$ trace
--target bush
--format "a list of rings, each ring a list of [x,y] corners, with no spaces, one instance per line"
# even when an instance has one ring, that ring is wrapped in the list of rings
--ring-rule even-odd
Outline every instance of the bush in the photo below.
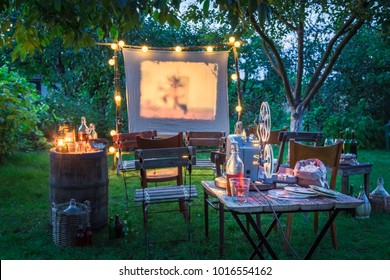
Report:
[[[1,67],[0,70],[0,154],[0,163],[16,149],[22,149],[26,150],[39,148],[46,145],[46,140],[37,125],[40,121],[40,115],[47,114],[47,106],[42,104],[33,84],[27,82],[25,78],[21,77],[17,73],[10,71],[5,67]]]

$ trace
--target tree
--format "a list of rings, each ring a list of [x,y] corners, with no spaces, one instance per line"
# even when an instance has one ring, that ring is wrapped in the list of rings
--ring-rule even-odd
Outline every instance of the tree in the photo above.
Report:
[[[265,1],[249,0],[216,0],[216,7],[229,16],[233,26],[242,25],[252,27],[262,40],[261,48],[267,56],[270,63],[282,82],[285,95],[289,105],[291,114],[290,129],[294,131],[302,130],[305,111],[325,81],[332,73],[332,69],[343,50],[364,24],[371,24],[377,28],[381,25],[387,27],[389,22],[388,13],[388,4],[384,1],[357,0],[345,1],[333,1],[301,0],[296,1],[284,0]],[[211,0],[200,0],[206,13]]]

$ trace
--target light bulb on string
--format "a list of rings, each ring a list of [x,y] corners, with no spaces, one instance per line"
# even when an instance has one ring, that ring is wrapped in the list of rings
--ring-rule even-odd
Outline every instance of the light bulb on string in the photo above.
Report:
[[[229,41],[230,43],[234,43],[235,41],[235,37],[231,36],[230,38],[229,36]]]
[[[238,48],[239,47],[241,46],[241,42],[239,41],[235,41],[234,44],[234,46]]]
[[[234,81],[236,81],[238,78],[237,74],[235,73],[234,72],[231,76],[231,79]]]
[[[111,146],[110,148],[109,146],[109,152],[110,154],[114,154],[116,150],[115,147]]]
[[[119,47],[122,48],[124,47],[125,43],[123,40],[120,40],[118,43]]]
[[[236,112],[240,113],[242,111],[242,107],[239,105],[238,104],[235,108]]]
[[[116,130],[111,130],[110,133],[111,137],[112,136],[118,135],[117,134]]]
[[[121,99],[122,99],[120,95],[115,95],[115,101],[119,103],[120,101],[121,103]]]
[[[182,50],[183,49],[179,46],[176,46],[175,49],[176,52],[181,52]]]
[[[112,43],[111,46],[112,49],[115,50],[119,47],[118,46],[116,43]]]
[[[146,46],[142,46],[142,50],[143,52],[147,52],[148,51],[148,47]]]
[[[213,52],[213,47],[212,46],[208,46],[207,48],[207,52]]]
[[[112,58],[108,61],[109,65],[114,66],[115,64],[115,59]]]

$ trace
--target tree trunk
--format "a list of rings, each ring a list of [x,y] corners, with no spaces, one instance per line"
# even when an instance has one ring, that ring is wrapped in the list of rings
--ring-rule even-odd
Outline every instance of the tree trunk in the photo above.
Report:
[[[296,107],[291,107],[290,129],[290,131],[302,131],[303,129],[303,121],[305,112],[305,108],[301,104]]]

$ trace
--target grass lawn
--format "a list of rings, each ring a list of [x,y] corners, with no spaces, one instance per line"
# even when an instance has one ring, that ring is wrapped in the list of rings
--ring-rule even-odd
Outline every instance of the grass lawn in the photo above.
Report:
[[[5,260],[47,260],[51,259],[70,260],[84,259],[95,260],[123,260],[130,259],[141,260],[147,258],[142,221],[142,213],[140,205],[135,205],[131,198],[129,202],[129,209],[131,217],[130,234],[128,239],[109,240],[107,227],[93,233],[93,247],[75,248],[59,248],[53,242],[49,222],[49,152],[46,150],[33,152],[18,152],[6,163],[0,166],[0,259]],[[329,260],[390,260],[390,213],[371,212],[371,218],[364,220],[356,220],[351,214],[341,213],[336,220],[339,247],[336,251],[331,245],[330,234],[325,235],[312,259]],[[192,207],[193,247],[192,253],[188,242],[171,242],[155,243],[150,259],[198,259],[203,260],[220,258],[218,254],[218,220],[217,211],[210,209],[210,238],[206,240],[204,234],[203,190],[199,182],[208,175],[196,173],[192,181],[197,185],[199,196]],[[312,231],[312,214],[294,214],[292,244],[296,252],[283,250],[282,228],[270,234],[270,241],[277,251],[280,258],[286,260],[301,258],[308,249],[308,240],[315,240]],[[186,237],[186,226],[181,215],[174,213],[150,214],[151,234],[153,239]],[[225,216],[225,254],[222,259],[246,259],[251,245],[242,242],[245,238],[228,212]],[[369,151],[359,151],[359,162],[367,161],[375,164],[371,175],[370,192],[375,188],[378,177],[384,177],[385,187],[390,193],[390,151],[382,150],[371,150]],[[109,217],[119,213],[122,217],[126,209],[125,193],[122,177],[110,169],[109,174]],[[364,179],[360,175],[351,177],[350,183],[354,185],[355,195]],[[138,186],[138,178],[134,178],[129,190],[130,196]],[[265,225],[270,219],[269,215],[263,215],[262,221]],[[325,214],[320,214],[320,222],[324,222]],[[112,159],[109,155],[109,167],[112,167]],[[283,225],[286,217],[281,218]]]

